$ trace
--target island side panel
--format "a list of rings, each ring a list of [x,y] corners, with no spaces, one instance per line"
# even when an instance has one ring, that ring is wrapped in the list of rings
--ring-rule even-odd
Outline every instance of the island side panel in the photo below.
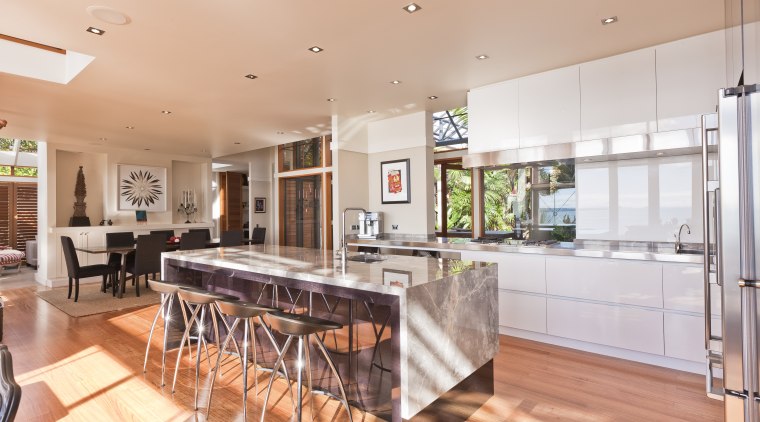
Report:
[[[498,352],[498,281],[496,264],[476,263],[476,268],[433,283],[407,288],[405,312],[401,312],[401,332],[402,391],[406,392],[402,397],[402,415],[404,419],[409,419],[491,360]]]

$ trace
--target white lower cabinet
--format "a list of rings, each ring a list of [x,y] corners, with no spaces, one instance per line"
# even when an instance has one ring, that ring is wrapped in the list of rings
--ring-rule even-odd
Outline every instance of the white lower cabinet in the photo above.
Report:
[[[547,300],[545,297],[506,291],[499,291],[499,325],[529,331],[543,333],[547,333]]]
[[[613,305],[600,304],[548,298],[547,303],[547,334],[578,340],[648,353],[662,355],[664,351],[663,322],[663,315],[661,311],[632,308]]]
[[[665,355],[671,357],[693,361],[703,362],[705,359],[704,336],[704,317],[687,315],[666,313],[664,321]]]
[[[489,252],[479,252],[463,251],[461,255],[461,259],[468,260],[490,262],[494,262],[498,264],[498,274],[499,288],[504,289],[538,293],[546,293],[545,260],[545,256],[539,255],[530,255],[511,253]]]

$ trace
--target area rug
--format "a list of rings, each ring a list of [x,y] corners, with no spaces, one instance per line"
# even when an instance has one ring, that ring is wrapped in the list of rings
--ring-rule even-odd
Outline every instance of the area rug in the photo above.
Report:
[[[67,299],[68,287],[55,288],[36,292],[39,297],[72,317],[79,317],[104,313],[148,306],[160,303],[160,295],[146,288],[141,288],[140,297],[135,296],[134,288],[127,289],[122,299],[113,297],[110,290],[106,293],[100,292],[100,284],[94,284],[80,285],[79,297],[77,302],[72,301],[74,293],[72,290],[72,299]]]

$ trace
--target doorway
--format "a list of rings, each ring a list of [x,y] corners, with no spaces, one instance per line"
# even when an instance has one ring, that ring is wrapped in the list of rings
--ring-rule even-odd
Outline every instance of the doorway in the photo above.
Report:
[[[312,175],[299,177],[286,178],[280,179],[280,196],[281,200],[280,215],[281,245],[314,248],[321,248],[321,224],[322,175]]]

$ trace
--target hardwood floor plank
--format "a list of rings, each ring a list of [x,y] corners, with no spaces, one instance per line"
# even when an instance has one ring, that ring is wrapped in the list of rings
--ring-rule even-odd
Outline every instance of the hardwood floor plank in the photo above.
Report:
[[[142,362],[149,329],[156,307],[76,318],[71,318],[37,297],[34,292],[37,287],[4,290],[0,293],[6,298],[4,340],[13,354],[15,374],[24,391],[17,421],[104,421],[170,421],[203,420],[209,379],[207,368],[203,363],[200,397],[201,413],[193,410],[194,363],[185,356],[181,363],[176,394],[171,395],[170,386],[160,387],[160,335],[154,336],[147,374],[142,374]],[[501,421],[670,421],[709,422],[722,420],[722,403],[706,398],[703,389],[704,378],[700,376],[511,337],[501,336],[499,353],[495,360],[495,395],[467,420],[484,422]],[[217,384],[210,420],[242,420],[240,367],[230,360]],[[275,422],[290,420],[291,406],[284,382],[277,381],[266,420]],[[314,405],[318,421],[340,421],[348,419],[337,401],[317,395]],[[258,420],[268,375],[262,372],[259,376],[259,396],[251,388],[248,404],[249,420]],[[448,406],[455,415],[462,403],[478,399],[463,395]],[[378,418],[354,409],[354,421],[375,422]],[[176,352],[168,354],[167,383],[171,383]],[[415,421],[458,419],[420,416]],[[306,395],[303,416],[308,419],[310,406]]]

